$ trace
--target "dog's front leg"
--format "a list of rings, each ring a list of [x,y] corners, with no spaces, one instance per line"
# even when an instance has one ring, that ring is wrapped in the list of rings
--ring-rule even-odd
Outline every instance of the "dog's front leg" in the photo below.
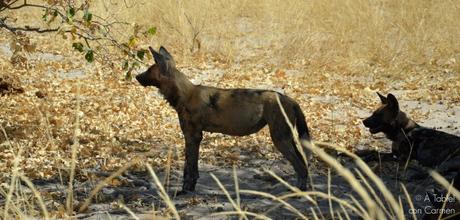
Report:
[[[199,177],[198,165],[199,151],[199,146],[202,139],[202,130],[196,126],[189,122],[181,120],[181,125],[185,139],[185,159],[183,181],[182,193],[190,192],[195,190],[195,186]]]
[[[182,190],[185,192],[190,191],[194,191],[197,180],[199,177],[198,165],[199,151],[199,146],[202,139],[202,131],[196,131],[188,134],[184,134],[185,136],[185,162],[184,166],[183,185]]]

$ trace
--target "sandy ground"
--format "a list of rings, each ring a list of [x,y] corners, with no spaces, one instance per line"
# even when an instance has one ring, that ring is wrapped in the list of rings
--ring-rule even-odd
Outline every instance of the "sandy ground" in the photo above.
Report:
[[[211,173],[216,176],[228,192],[233,201],[237,201],[233,171],[232,167],[224,167],[205,164],[200,164],[200,178],[197,185],[196,192],[185,195],[175,195],[181,186],[181,172],[174,169],[171,173],[171,180],[168,191],[180,215],[185,219],[227,219],[227,217],[215,215],[221,212],[235,210],[227,196],[212,177]],[[159,196],[156,186],[154,186],[148,173],[127,173],[118,178],[122,183],[117,186],[105,187],[86,213],[76,215],[80,219],[123,219],[128,218],[126,212],[119,207],[115,201],[127,204],[137,216],[143,219],[152,218],[153,207],[158,210],[165,206]],[[275,161],[253,160],[248,166],[238,167],[236,172],[240,190],[253,190],[271,194],[275,196],[281,196],[291,192],[287,187],[271,176],[263,171],[264,168],[272,171],[291,184],[295,183],[294,175],[289,164],[284,160]],[[396,163],[388,162],[379,166],[376,162],[370,165],[394,195],[401,195],[401,200],[406,201],[400,183],[403,182],[411,195],[415,207],[421,209],[431,204],[423,200],[426,190],[431,191],[434,187],[433,181],[423,177],[406,182],[404,174],[396,175],[394,170],[398,169]],[[240,196],[240,207],[244,210],[265,215],[274,219],[292,219],[301,217],[296,212],[272,199],[243,192]],[[310,213],[307,217],[312,218],[312,207],[316,213],[329,219],[333,218],[329,212],[329,201],[318,199],[318,209],[306,198],[296,197],[284,200],[302,213]],[[346,198],[352,195],[361,201],[347,182],[337,173],[332,170],[330,190],[332,194],[340,198]],[[328,175],[323,164],[312,168],[312,177],[315,190],[328,193]],[[65,194],[66,186],[55,182],[45,181],[47,182],[36,181],[35,185],[43,193],[53,193],[57,195]],[[75,196],[77,200],[86,198],[91,187],[89,182],[75,183]],[[407,175],[419,175],[421,170],[415,163],[411,163],[408,168]],[[347,168],[352,168],[355,166],[346,158],[340,158]],[[335,210],[341,210],[339,205],[331,203]],[[159,171],[159,178],[164,179],[165,173]],[[109,176],[102,173],[98,174],[102,176]],[[352,219],[359,219],[356,215]],[[408,212],[404,213],[409,216]]]

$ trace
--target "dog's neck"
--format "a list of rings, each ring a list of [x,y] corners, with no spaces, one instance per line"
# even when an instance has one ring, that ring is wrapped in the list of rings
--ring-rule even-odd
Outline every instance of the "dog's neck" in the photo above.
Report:
[[[405,126],[402,128],[405,133],[407,133],[411,131],[416,128],[420,127],[416,122],[411,119],[408,119],[408,120]]]
[[[396,140],[398,136],[402,131],[404,136],[405,135],[406,135],[414,129],[420,127],[417,123],[408,117],[407,116],[405,112],[399,111],[399,112],[394,122],[392,130],[395,132],[391,134],[387,134],[387,137],[392,140]]]
[[[403,130],[406,134],[416,128],[420,127],[417,123],[408,117],[407,116],[405,112],[399,111],[396,121],[399,130]]]
[[[160,88],[160,92],[171,106],[177,110],[179,108],[181,101],[187,99],[195,88],[196,86],[189,80],[187,78],[184,74],[177,70],[174,70],[174,80],[161,86]]]

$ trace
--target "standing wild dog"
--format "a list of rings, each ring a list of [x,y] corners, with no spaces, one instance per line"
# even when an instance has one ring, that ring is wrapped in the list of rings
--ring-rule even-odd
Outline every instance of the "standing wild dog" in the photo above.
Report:
[[[192,84],[183,73],[176,69],[174,59],[164,47],[160,47],[159,52],[149,47],[156,64],[150,66],[148,70],[135,77],[142,86],[155,86],[178,114],[181,129],[185,138],[185,160],[182,192],[194,191],[199,175],[198,168],[199,148],[203,131],[221,133],[236,136],[243,136],[255,133],[268,124],[271,137],[275,146],[286,158],[294,168],[297,175],[297,188],[306,190],[307,176],[307,170],[306,165],[294,143],[293,135],[277,102],[278,97],[292,125],[296,126],[300,139],[309,140],[310,136],[305,118],[299,106],[293,99],[273,91],[249,89],[223,89]]]
[[[362,122],[369,130],[373,134],[380,132],[384,133],[388,139],[392,140],[392,155],[394,155],[402,162],[406,160],[415,159],[422,165],[427,167],[434,168],[439,172],[443,174],[460,171],[460,137],[440,131],[420,126],[408,117],[404,112],[400,111],[398,102],[394,95],[388,94],[386,97],[377,92],[381,100],[382,105],[368,118]]]

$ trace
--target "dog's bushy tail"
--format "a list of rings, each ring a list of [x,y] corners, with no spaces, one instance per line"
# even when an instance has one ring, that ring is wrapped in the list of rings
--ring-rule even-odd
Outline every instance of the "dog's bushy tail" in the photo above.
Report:
[[[301,140],[305,140],[310,141],[311,139],[309,131],[305,117],[299,105],[297,104],[295,105],[294,106],[294,112],[296,120],[296,128],[298,132],[300,141]]]
[[[309,131],[305,117],[299,105],[295,103],[294,107],[295,121],[296,125],[295,126],[297,130],[299,137],[301,148],[305,154],[306,158],[305,159],[309,160],[311,157],[311,152],[304,145],[303,141],[308,141],[310,143],[311,139]],[[307,170],[307,164],[304,163],[307,162],[303,160],[303,156],[302,155],[297,147],[295,147],[295,152],[298,158],[301,160]],[[294,140],[293,142],[293,146],[295,146]]]

